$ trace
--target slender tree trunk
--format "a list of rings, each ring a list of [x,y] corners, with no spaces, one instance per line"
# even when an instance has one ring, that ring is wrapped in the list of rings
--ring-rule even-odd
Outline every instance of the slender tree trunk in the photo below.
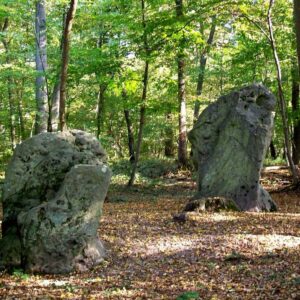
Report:
[[[15,128],[14,105],[13,96],[12,90],[13,82],[11,75],[9,74],[7,77],[7,90],[9,109],[9,124],[10,134],[11,148],[13,152],[14,150],[16,145]],[[7,65],[10,65],[11,61],[10,60],[10,55],[9,44],[10,44],[7,38],[3,36],[2,41],[5,50],[6,56],[5,60]],[[9,19],[5,18],[1,31],[3,33],[7,32],[7,31],[9,24]]]
[[[13,81],[10,75],[9,75],[7,79],[8,98],[9,106],[9,115],[10,129],[10,133],[11,147],[12,151],[15,149],[16,145],[16,136],[15,121],[13,97],[12,91]],[[8,60],[7,63],[10,63]]]
[[[55,83],[53,89],[51,97],[51,102],[50,109],[48,126],[50,127],[48,129],[50,132],[54,132],[58,131],[59,127],[59,122],[60,102],[60,92],[61,86],[60,88],[61,80],[61,69],[58,69],[57,74],[57,78]],[[62,15],[62,33],[60,41],[60,50],[62,54],[62,52],[64,35],[64,31],[66,18],[66,15],[65,10]]]
[[[298,69],[300,73],[300,1],[298,0],[294,0],[294,21],[295,25],[296,39],[297,50],[298,62]]]
[[[148,78],[149,76],[149,63],[150,62],[146,61],[144,70],[143,87],[142,102],[140,110],[140,114],[139,127],[138,137],[136,149],[135,161],[134,161],[132,170],[130,178],[128,185],[129,187],[133,185],[134,183],[137,169],[140,155],[141,148],[143,135],[143,130],[145,122],[145,118],[146,108],[145,104],[147,97]]]
[[[179,128],[178,151],[178,161],[179,167],[187,167],[187,139],[186,116],[186,104],[185,81],[185,66],[184,45],[184,41],[182,40],[177,56],[178,76],[178,90],[179,112]],[[183,17],[183,0],[175,0],[176,8],[176,15],[179,20]]]
[[[130,111],[127,109],[125,109],[124,112],[125,119],[127,127],[128,141],[129,159],[131,163],[134,163],[135,159],[134,142],[134,136],[132,124],[130,117]]]
[[[270,147],[270,154],[273,160],[275,160],[277,157],[276,149],[274,144],[273,140],[271,140]]]
[[[36,99],[37,109],[35,129],[36,134],[43,132],[47,132],[48,127],[49,109],[48,97],[46,76],[47,64],[47,52],[46,48],[47,44],[46,31],[46,23],[45,2],[44,0],[40,0],[36,2],[36,12],[35,27],[36,49],[36,70],[38,73],[36,79]]]
[[[186,117],[186,107],[185,84],[185,77],[184,73],[185,63],[183,56],[184,55],[178,55],[178,89],[179,111],[179,130],[178,153],[178,162],[180,167],[186,167],[187,165],[187,138]]]
[[[99,139],[101,132],[101,128],[103,124],[103,118],[102,120],[104,109],[104,101],[105,91],[107,86],[103,84],[100,84],[97,99],[98,97],[97,110],[97,131],[96,135],[98,139]]]
[[[143,130],[145,121],[146,107],[147,93],[149,74],[149,61],[150,51],[148,45],[148,38],[146,28],[146,19],[145,4],[145,0],[141,0],[142,19],[143,33],[144,50],[146,55],[144,71],[143,80],[143,89],[141,101],[140,115],[138,136],[135,154],[135,160],[133,164],[128,186],[131,187],[134,183],[137,169],[139,160],[143,136]]]
[[[298,164],[300,160],[300,111],[299,94],[300,90],[299,89],[299,77],[298,66],[299,65],[295,64],[292,71],[292,101],[293,121],[293,152],[293,160],[295,164]]]
[[[51,111],[49,121],[49,131],[54,132],[58,131],[59,127],[59,111],[60,105],[60,78],[58,78],[54,86],[51,98]]]
[[[208,55],[213,42],[214,37],[216,28],[216,16],[212,16],[212,22],[210,31],[206,46],[203,50],[200,57],[200,62],[198,78],[197,85],[197,93],[198,99],[202,93],[206,67],[207,59],[207,55]],[[196,122],[199,116],[200,106],[200,101],[197,99],[195,103],[194,110],[194,123]]]
[[[299,76],[296,77],[298,78],[297,83],[293,81],[292,107],[294,112],[296,113],[296,117],[294,121],[294,130],[293,139],[294,143],[293,152],[293,159],[295,164],[299,164],[300,158],[300,116],[299,118],[300,112],[299,93],[300,59],[300,1],[298,0],[294,0],[294,18],[296,37],[297,52],[298,62],[298,72]]]
[[[22,81],[22,87],[18,96],[18,116],[20,128],[20,135],[21,141],[25,140],[25,130],[23,114],[23,101],[24,83],[24,78]]]
[[[289,165],[291,173],[293,177],[293,183],[298,184],[300,180],[300,176],[298,171],[293,161],[291,152],[290,139],[290,134],[287,119],[286,108],[286,104],[283,91],[282,82],[282,78],[280,62],[277,52],[273,30],[272,20],[271,16],[272,10],[274,4],[274,0],[270,0],[269,4],[268,15],[268,22],[270,38],[270,42],[273,53],[275,64],[276,64],[277,74],[278,91],[279,97],[279,103],[283,126],[285,146],[285,150]]]
[[[171,112],[169,111],[166,115],[166,121],[165,138],[164,153],[166,157],[174,157],[174,133],[170,123],[171,117]]]
[[[127,128],[128,142],[129,160],[132,164],[133,163],[135,162],[135,158],[134,139],[134,133],[132,124],[130,116],[130,112],[129,109],[124,109],[124,114]],[[125,104],[127,101],[127,92],[125,88],[123,88],[122,92],[122,96]]]
[[[66,84],[68,72],[69,55],[70,45],[70,37],[74,19],[77,7],[78,0],[71,0],[68,12],[67,12],[65,24],[63,36],[62,47],[62,64],[61,68],[60,87],[60,96],[59,119],[59,123],[60,121],[59,127],[61,131],[64,131],[66,127],[66,114],[65,110],[66,104]]]

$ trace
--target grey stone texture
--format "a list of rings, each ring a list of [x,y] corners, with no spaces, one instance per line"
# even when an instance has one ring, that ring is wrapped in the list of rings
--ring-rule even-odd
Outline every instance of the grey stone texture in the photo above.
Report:
[[[276,206],[269,194],[259,183],[260,175],[265,155],[271,140],[276,99],[263,85],[254,84],[220,97],[217,101],[208,106],[201,114],[193,129],[189,132],[188,137],[192,145],[193,161],[197,170],[198,191],[195,198],[216,197],[224,197],[234,201],[240,211],[276,211]]]
[[[27,140],[17,146],[12,159],[7,168],[3,190],[3,210],[2,239],[0,243],[0,259],[1,265],[8,268],[17,267],[22,267],[28,272],[54,274],[88,270],[102,261],[105,254],[104,248],[97,234],[104,200],[106,196],[111,176],[111,172],[105,163],[106,155],[98,140],[91,135],[79,130],[73,130],[61,133],[42,133]]]

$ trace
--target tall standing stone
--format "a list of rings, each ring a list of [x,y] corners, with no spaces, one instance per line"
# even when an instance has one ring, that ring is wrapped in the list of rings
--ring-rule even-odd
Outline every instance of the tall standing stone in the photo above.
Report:
[[[215,197],[224,197],[233,201],[241,211],[271,211],[277,209],[268,192],[259,184],[261,168],[272,136],[274,112],[276,101],[275,97],[263,85],[251,85],[221,97],[214,103],[208,106],[202,113],[188,136],[192,146],[193,159],[198,175],[198,190],[196,198]]]

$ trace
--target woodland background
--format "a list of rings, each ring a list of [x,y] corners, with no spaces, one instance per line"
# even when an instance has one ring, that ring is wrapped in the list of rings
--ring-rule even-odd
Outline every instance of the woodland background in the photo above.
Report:
[[[300,54],[300,1],[296,0],[110,0],[38,0],[0,0],[0,183],[4,176],[4,171],[16,145],[36,133],[68,128],[83,129],[96,135],[108,153],[110,165],[114,174],[100,223],[99,234],[107,249],[107,258],[98,266],[85,274],[51,275],[32,275],[18,269],[0,272],[0,296],[4,299],[260,299],[299,299],[300,207],[299,187],[291,189],[291,183],[299,182],[298,170],[300,147],[299,62]],[[289,161],[291,173],[286,168],[264,169],[261,182],[278,205],[277,213],[250,213],[238,212],[204,213],[184,223],[175,223],[172,217],[183,209],[196,190],[195,178],[190,169],[190,146],[187,140],[187,135],[199,113],[222,94],[253,82],[262,83],[278,97],[273,138],[264,165],[285,164]],[[134,183],[134,187],[130,189],[124,185]]]
[[[19,1],[1,0],[0,7],[0,132],[0,165],[3,169],[16,144],[38,132],[59,129],[59,98],[63,94],[65,107],[64,116],[67,127],[85,130],[95,134],[108,152],[111,161],[130,160],[142,158],[175,158],[180,166],[186,166],[189,152],[186,148],[186,132],[191,128],[200,111],[222,94],[235,88],[255,82],[265,84],[273,93],[278,94],[277,70],[270,41],[268,18],[269,1],[255,0],[219,1],[215,0],[189,1],[154,0],[144,1],[101,0],[67,1]],[[293,8],[292,1],[277,0],[273,5],[271,17],[275,42],[282,74],[281,82],[286,109],[290,143],[288,148],[293,154],[294,164],[299,162],[300,141],[299,108],[299,81]],[[280,164],[285,160],[284,134],[280,105],[278,104],[275,118],[276,124],[268,158]],[[77,5],[71,35],[67,36],[64,31],[67,17],[73,3]],[[61,87],[62,69],[67,62],[68,72],[64,79],[64,88]],[[69,52],[64,52],[64,47],[68,43]]]

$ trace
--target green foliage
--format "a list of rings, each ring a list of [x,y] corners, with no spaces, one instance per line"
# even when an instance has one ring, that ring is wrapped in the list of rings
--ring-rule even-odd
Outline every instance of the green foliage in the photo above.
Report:
[[[297,277],[293,279],[293,284],[297,286],[300,286],[300,277]]]
[[[16,279],[20,280],[21,281],[25,281],[29,279],[30,277],[31,276],[25,273],[24,272],[22,269],[14,269],[12,272],[12,276]]]
[[[168,174],[169,173],[174,173],[177,169],[177,167],[173,160],[161,159],[150,159],[148,160],[144,160],[140,165],[138,169],[138,172],[144,177],[150,178],[154,179]]]
[[[232,251],[232,253],[226,256],[224,260],[230,262],[235,262],[239,261],[238,262],[245,259],[245,256],[238,252],[234,251]]]
[[[264,164],[264,166],[275,166],[286,165],[286,161],[282,156],[278,156],[275,160],[269,157],[265,159]]]
[[[137,183],[141,183],[145,184],[149,187],[155,185],[159,183],[160,178],[170,173],[175,173],[177,170],[177,166],[173,159],[142,159],[139,163],[137,173]],[[110,164],[113,174],[113,184],[124,184],[128,181],[131,169],[130,163],[126,160],[116,160]]]
[[[186,292],[177,297],[176,300],[187,300],[196,299],[200,299],[199,297],[199,293],[194,291],[190,291]]]
[[[181,51],[185,55],[186,67],[187,128],[191,130],[193,123],[193,110],[195,99],[201,102],[201,110],[220,95],[236,87],[260,81],[276,94],[276,72],[269,43],[266,36],[267,28],[266,20],[267,6],[265,1],[225,1],[209,0],[185,2],[184,15],[180,20],[176,17],[174,0],[146,0],[146,29],[150,51],[150,72],[146,109],[146,117],[141,155],[148,158],[160,158],[164,156],[165,143],[171,132],[173,137],[172,143],[175,151],[177,147],[178,106],[177,97],[177,69],[176,52]],[[104,101],[101,105],[99,122],[101,141],[108,153],[111,160],[128,158],[127,132],[123,109],[129,109],[135,140],[137,139],[145,53],[143,46],[143,29],[140,1],[106,0],[98,1],[83,1],[79,3],[72,34],[68,84],[67,89],[67,122],[69,127],[82,129],[93,133],[97,132],[98,95],[101,87],[105,88]],[[0,3],[0,26],[1,30],[7,17],[9,21],[8,28],[0,33],[0,171],[11,155],[12,142],[11,137],[11,126],[15,137],[14,145],[29,137],[33,132],[36,108],[34,83],[36,75],[34,58],[35,54],[34,20],[35,6],[33,1],[6,1]],[[274,7],[273,20],[278,50],[282,65],[283,79],[285,97],[288,101],[289,125],[298,115],[291,110],[291,69],[296,58],[295,39],[293,28],[292,5],[290,1],[279,0]],[[64,13],[68,0],[47,1],[47,52],[48,58],[47,83],[50,96],[57,81],[60,67],[61,53],[60,47]],[[202,95],[196,95],[200,55],[205,50],[213,15],[216,15],[216,32],[213,44],[209,52]],[[273,141],[279,153],[283,148],[282,123],[277,116]],[[163,170],[148,167],[146,172],[141,168],[140,177],[159,177]],[[3,46],[5,41],[9,42],[7,49]],[[23,133],[20,116],[23,118]]]

